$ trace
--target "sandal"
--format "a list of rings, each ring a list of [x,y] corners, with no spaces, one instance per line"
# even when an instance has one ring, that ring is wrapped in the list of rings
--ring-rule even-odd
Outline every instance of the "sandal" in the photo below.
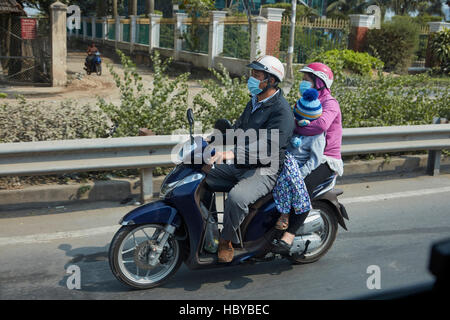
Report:
[[[271,253],[272,252],[278,254],[285,255],[289,255],[292,245],[293,244],[290,245],[283,240],[274,239],[272,243]]]
[[[285,230],[288,228],[289,224],[289,214],[281,214],[276,224],[275,229],[280,230]]]

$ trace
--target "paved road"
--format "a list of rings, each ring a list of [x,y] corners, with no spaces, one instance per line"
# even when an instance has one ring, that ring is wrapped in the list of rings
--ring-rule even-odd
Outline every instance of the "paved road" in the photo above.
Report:
[[[111,274],[107,260],[109,242],[118,226],[117,222],[121,216],[133,207],[107,203],[85,204],[74,206],[0,213],[0,299],[224,299],[228,300],[263,299],[343,299],[385,292],[397,287],[428,283],[434,279],[427,269],[431,243],[450,236],[450,174],[444,174],[438,177],[418,176],[395,177],[384,181],[348,181],[340,186],[345,192],[341,199],[346,205],[350,218],[347,232],[341,229],[333,247],[326,256],[314,264],[295,266],[283,260],[266,263],[201,271],[192,271],[183,266],[169,282],[162,287],[144,291],[133,291],[121,285]],[[66,286],[68,275],[65,270],[71,265],[78,265],[81,270],[81,290],[69,290]],[[381,273],[381,290],[369,290],[366,283],[369,276],[367,268],[373,265],[379,266]]]

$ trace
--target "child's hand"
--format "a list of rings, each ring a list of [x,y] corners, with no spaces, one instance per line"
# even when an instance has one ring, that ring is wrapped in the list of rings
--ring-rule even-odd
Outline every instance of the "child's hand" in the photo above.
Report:
[[[300,120],[297,122],[298,126],[302,127],[306,126],[310,124],[310,121],[305,119],[301,120]]]
[[[301,142],[301,138],[297,136],[295,138],[294,136],[291,140],[291,144],[296,148],[298,148],[300,146]]]

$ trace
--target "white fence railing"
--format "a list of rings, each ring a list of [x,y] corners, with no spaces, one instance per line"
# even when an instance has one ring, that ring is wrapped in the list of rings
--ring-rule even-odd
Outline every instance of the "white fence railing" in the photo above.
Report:
[[[175,136],[151,136],[101,139],[89,139],[10,143],[0,144],[0,176],[14,176],[59,174],[72,172],[105,171],[120,169],[130,169],[137,168],[141,169],[141,198],[145,201],[153,196],[152,168],[173,165],[171,154],[174,147],[178,144],[187,140],[187,136],[177,135]],[[429,125],[358,128],[348,128],[343,130],[342,156],[361,154],[399,152],[429,150],[428,171],[432,176],[439,173],[441,150],[450,148],[450,124],[435,124]]]

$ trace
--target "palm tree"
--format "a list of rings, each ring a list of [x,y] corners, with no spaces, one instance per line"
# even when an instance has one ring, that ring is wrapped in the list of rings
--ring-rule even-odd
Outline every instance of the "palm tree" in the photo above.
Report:
[[[397,15],[406,15],[410,13],[417,12],[421,15],[426,14],[443,16],[442,7],[443,4],[450,1],[446,0],[431,0],[427,1],[421,0],[372,0],[367,3],[369,5],[376,5],[380,8],[381,12],[381,21],[384,21],[384,17],[387,11],[387,10],[391,9]]]
[[[443,16],[442,5],[447,1],[443,0],[435,0],[431,1],[422,1],[424,2],[422,10],[419,9],[419,14],[423,14],[424,13],[432,15],[436,15]]]
[[[363,13],[364,9],[369,5],[365,0],[336,0],[334,1],[328,1],[329,3],[326,9],[327,16],[341,17],[344,18],[350,14],[357,13]]]
[[[392,0],[390,7],[396,15],[406,15],[413,12],[418,11],[420,15],[425,13],[442,15],[442,4],[446,1],[440,0],[433,0],[429,1],[419,0]],[[387,0],[382,2],[388,2]]]

